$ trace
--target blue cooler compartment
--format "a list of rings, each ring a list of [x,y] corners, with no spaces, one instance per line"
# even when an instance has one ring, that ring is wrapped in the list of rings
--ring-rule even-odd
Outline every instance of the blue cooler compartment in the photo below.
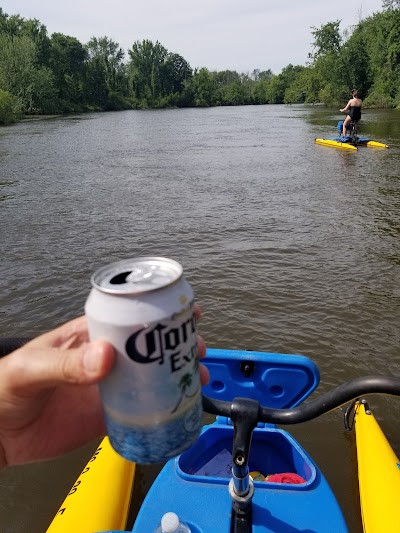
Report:
[[[249,472],[259,472],[264,477],[274,474],[293,473],[302,477],[304,481],[301,486],[292,484],[284,484],[283,489],[294,489],[303,490],[316,479],[316,467],[310,458],[292,437],[286,432],[271,426],[260,424],[253,433],[249,462]],[[178,458],[176,468],[179,476],[189,481],[198,482],[226,483],[231,478],[233,430],[231,423],[225,424],[226,419],[218,418],[217,423],[206,427],[196,443]],[[261,489],[270,488],[274,485],[268,482],[254,480]]]
[[[250,472],[260,472],[260,480],[254,480],[255,490],[252,509],[253,519],[252,533],[287,533],[293,531],[306,531],[322,533],[348,533],[347,528],[339,506],[326,480],[309,455],[289,433],[271,424],[259,424],[253,432],[249,462]],[[232,448],[234,432],[230,419],[218,416],[213,424],[205,426],[199,438],[194,445],[177,458],[169,461],[160,473],[146,497],[133,528],[134,533],[153,533],[165,512],[174,511],[181,520],[190,526],[192,533],[230,533],[232,509],[232,503],[228,490],[231,474]],[[210,370],[211,381],[203,390],[205,395],[221,400],[230,401],[238,397],[253,398],[265,407],[288,408],[298,405],[313,392],[319,382],[319,371],[315,364],[304,356],[245,351],[208,349],[207,356],[203,361]],[[261,480],[270,474],[296,474],[302,478],[300,483],[275,483]]]

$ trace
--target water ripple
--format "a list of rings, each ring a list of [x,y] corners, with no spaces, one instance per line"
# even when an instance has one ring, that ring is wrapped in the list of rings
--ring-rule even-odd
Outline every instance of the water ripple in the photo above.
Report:
[[[333,133],[336,118],[331,111],[300,106],[257,106],[236,108],[141,111],[104,113],[19,124],[2,131],[0,158],[0,219],[2,252],[0,266],[0,310],[2,335],[34,335],[81,313],[90,287],[90,276],[96,268],[111,261],[143,254],[171,256],[181,262],[204,310],[200,328],[209,346],[307,354],[320,366],[322,392],[350,377],[372,373],[399,373],[400,262],[399,215],[400,182],[398,178],[399,134],[393,124],[394,111],[387,111],[385,121],[371,111],[365,121],[365,130],[379,123],[380,139],[390,138],[393,146],[388,151],[360,150],[354,155],[314,145],[314,138]],[[337,413],[328,420],[311,425],[312,442],[319,442],[319,430],[340,450],[342,443]],[[344,472],[327,462],[330,479],[342,492]],[[386,413],[395,433],[400,407],[394,403]],[[343,502],[349,517],[354,511]]]

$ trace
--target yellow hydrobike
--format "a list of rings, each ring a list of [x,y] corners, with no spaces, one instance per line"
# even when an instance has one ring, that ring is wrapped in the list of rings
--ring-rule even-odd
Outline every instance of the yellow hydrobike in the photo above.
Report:
[[[357,150],[359,146],[365,146],[373,148],[388,148],[388,145],[377,141],[370,140],[369,138],[361,137],[358,135],[357,126],[357,121],[351,121],[349,127],[348,135],[344,136],[342,135],[343,125],[343,121],[339,121],[337,127],[340,136],[325,139],[317,138],[315,139],[315,143],[320,145],[353,151]]]

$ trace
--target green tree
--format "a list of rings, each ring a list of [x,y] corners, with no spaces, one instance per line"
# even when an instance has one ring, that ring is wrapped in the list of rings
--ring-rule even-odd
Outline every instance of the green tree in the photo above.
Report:
[[[268,103],[276,104],[280,104],[284,102],[284,97],[287,86],[283,78],[279,76],[274,76],[270,82],[267,87],[266,96]]]
[[[213,71],[211,75],[214,81],[214,105],[229,105],[229,98],[227,95],[229,85],[230,86],[233,84],[241,84],[241,77],[239,73],[235,71],[227,70],[222,71]]]
[[[88,52],[84,47],[76,38],[59,33],[54,33],[51,37],[50,59],[49,64],[54,74],[58,91],[58,95],[62,103],[63,111],[76,110],[81,109],[84,103],[83,86],[82,82],[86,67],[85,62],[88,56]]]
[[[8,16],[0,7],[0,33],[7,34],[14,37],[21,36],[26,36],[32,39],[36,46],[36,60],[38,64],[44,66],[48,65],[50,44],[50,40],[48,36],[46,27],[36,19],[25,19],[18,15]]]
[[[51,72],[48,68],[39,66],[36,57],[36,46],[34,42],[30,37],[23,35],[13,36],[3,32],[0,36],[0,88],[8,92],[17,97],[22,112],[26,114],[34,114],[39,113],[54,112],[57,102],[53,76]]]
[[[142,106],[157,105],[157,100],[161,97],[162,93],[163,82],[162,78],[164,71],[164,63],[168,55],[167,49],[161,45],[158,41],[154,44],[151,40],[143,40],[142,42],[136,41],[129,52],[130,59],[129,68],[131,88],[135,97],[143,102]]]
[[[87,107],[101,110],[106,108],[109,102],[110,96],[110,91],[106,81],[107,75],[103,61],[98,56],[88,61],[85,70],[83,84],[84,99]]]
[[[217,86],[221,87],[229,85],[233,83],[240,83],[241,81],[241,77],[239,73],[235,71],[229,70],[225,70],[223,71],[217,71],[212,73],[212,75],[214,79]]]
[[[347,84],[344,82],[345,70],[341,53],[343,41],[340,32],[340,21],[335,21],[323,25],[319,28],[313,28],[312,34],[314,38],[313,47],[314,53],[308,55],[312,62],[312,66],[316,69],[317,76],[321,81],[321,88],[320,97],[326,102],[335,100],[337,102],[342,100],[343,88]]]
[[[196,69],[194,73],[193,77],[191,81],[191,88],[193,96],[193,102],[196,107],[206,107],[213,106],[216,100],[216,86],[215,81],[212,75],[207,68],[202,67],[198,70]]]
[[[193,73],[189,64],[181,55],[174,53],[168,53],[161,69],[161,82],[163,93],[166,94],[182,93],[184,89],[186,81],[191,79]]]
[[[21,113],[19,102],[17,98],[6,91],[0,90],[0,125],[7,125],[17,121],[20,117]]]
[[[263,81],[267,82],[271,81],[274,75],[273,74],[270,68],[269,70],[261,71],[259,72],[258,77],[258,81]]]
[[[6,31],[8,15],[4,12],[2,8],[0,6],[0,33],[5,33]]]
[[[258,104],[264,104],[268,103],[267,96],[268,82],[266,81],[256,81],[253,86],[252,91],[252,99],[253,103]]]
[[[340,65],[341,71],[338,81],[343,85],[344,94],[340,95],[343,100],[348,100],[352,89],[357,88],[362,96],[367,94],[373,82],[367,45],[366,35],[361,24],[359,25],[348,40],[342,47],[340,57]]]
[[[364,92],[365,100],[365,105],[375,107],[383,107],[392,106],[400,103],[400,9],[393,9],[378,13],[362,21],[358,26],[349,40],[349,45],[356,35],[362,32],[364,39],[364,52],[367,56],[369,82]]]
[[[284,103],[315,103],[321,101],[321,97],[322,81],[318,74],[317,70],[313,67],[309,66],[300,71],[290,86],[285,90],[284,99]]]
[[[222,94],[223,100],[223,105],[242,105],[249,102],[249,97],[247,87],[241,82],[234,82],[225,87]]]
[[[324,24],[319,28],[313,27],[311,32],[314,38],[313,47],[314,53],[309,54],[309,58],[314,61],[321,57],[331,54],[337,54],[340,50],[342,39],[340,35],[340,20]]]
[[[109,91],[112,92],[122,92],[125,88],[125,72],[123,62],[124,56],[124,52],[118,43],[105,36],[100,38],[92,37],[86,46],[88,53],[88,61],[94,61],[102,67],[101,70],[105,77],[105,82]]]
[[[259,72],[256,68],[250,75],[229,70],[211,73],[214,81],[214,103],[218,105],[235,105],[252,104],[254,101],[254,94],[255,78],[259,77]]]
[[[155,44],[147,39],[141,42],[136,41],[129,52],[130,60],[128,67],[130,84],[130,93],[139,103],[140,107],[164,107],[170,105],[178,105],[182,106],[189,105],[192,100],[192,93],[190,87],[190,82],[192,78],[192,70],[188,62],[179,54],[171,53],[157,41]]]
[[[278,75],[288,88],[291,84],[293,84],[297,78],[305,69],[305,67],[300,65],[294,65],[290,64],[284,68],[283,69],[279,75]]]
[[[129,92],[128,83],[127,68],[123,61],[124,57],[124,52],[118,43],[105,36],[100,38],[92,37],[85,47],[88,53],[88,57],[86,63],[86,69],[84,78],[85,96],[86,102],[91,106],[106,110],[112,110],[127,109],[133,107],[127,98]]]
[[[51,44],[48,36],[46,27],[42,24],[36,19],[29,19],[24,21],[19,32],[20,35],[25,35],[31,38],[36,46],[36,60],[38,65],[45,66],[49,66],[50,50]]]

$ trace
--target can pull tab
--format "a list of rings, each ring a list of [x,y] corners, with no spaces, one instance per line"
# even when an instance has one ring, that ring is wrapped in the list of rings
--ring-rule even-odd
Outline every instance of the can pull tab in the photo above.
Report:
[[[147,270],[140,268],[136,268],[133,270],[126,276],[125,281],[128,283],[136,283],[151,278],[156,267],[152,267],[148,270]]]

